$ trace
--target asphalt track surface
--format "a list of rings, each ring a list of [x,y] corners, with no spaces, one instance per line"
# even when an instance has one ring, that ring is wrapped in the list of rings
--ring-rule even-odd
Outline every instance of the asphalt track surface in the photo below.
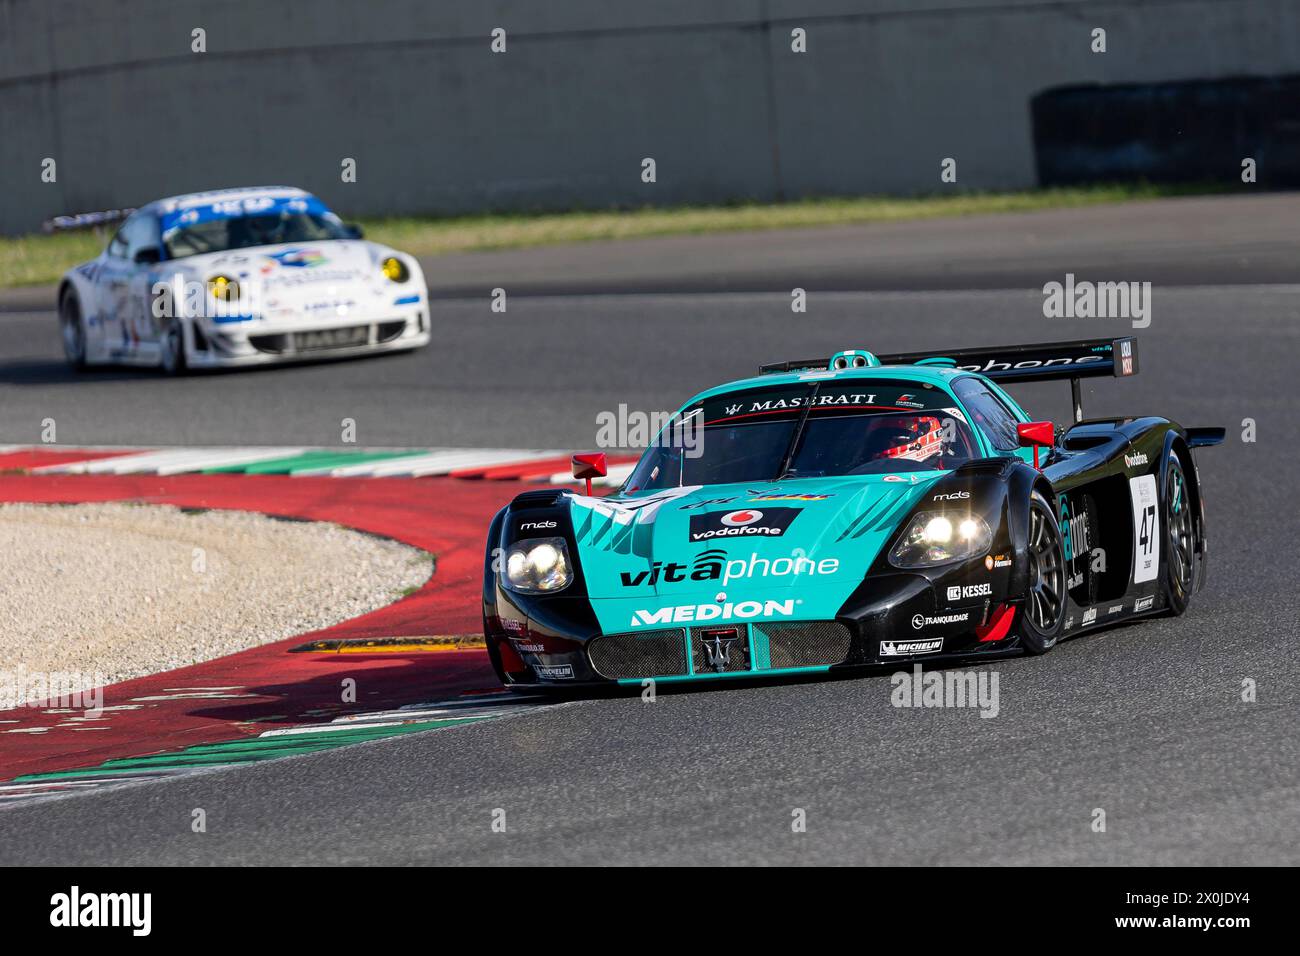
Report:
[[[1072,271],[1081,279],[1151,281],[1157,294],[1156,336],[1175,332],[1189,298],[1169,292],[1174,286],[1238,286],[1300,281],[1300,193],[1234,198],[1197,198],[1029,214],[794,231],[659,239],[444,257],[425,262],[434,301],[435,344],[414,355],[194,376],[177,382],[140,369],[105,369],[78,376],[63,365],[51,289],[0,293],[0,444],[38,443],[44,419],[53,418],[64,445],[338,445],[342,418],[356,420],[358,444],[371,446],[588,447],[594,441],[597,413],[625,403],[632,409],[670,409],[698,388],[751,373],[759,364],[857,345],[882,351],[1106,334],[1100,325],[1043,322],[1040,294],[1008,295],[1000,290],[1036,290]],[[492,313],[488,293],[497,286],[507,290],[507,313]],[[808,291],[808,313],[791,314],[790,289]],[[1233,296],[1225,313],[1204,319],[1230,324],[1243,303]]]
[[[1219,227],[1228,253],[1247,243],[1251,213],[1234,221],[1230,202],[1143,256],[1116,254],[1110,272],[1091,272],[1072,261],[1069,242],[1031,281],[972,291],[917,283],[916,291],[811,292],[808,314],[792,315],[783,292],[518,296],[505,316],[490,314],[485,300],[448,299],[445,350],[404,358],[174,383],[132,372],[56,387],[44,345],[14,356],[32,317],[2,317],[4,441],[14,441],[14,412],[57,416],[62,442],[257,442],[244,428],[265,428],[265,441],[328,442],[348,404],[374,410],[359,419],[363,443],[591,446],[600,409],[672,407],[694,389],[751,371],[760,361],[805,357],[852,345],[888,350],[1124,334],[1121,320],[1045,320],[1040,284],[1072,270],[1082,278],[1148,280],[1155,284],[1152,325],[1138,331],[1142,374],[1129,381],[1092,381],[1084,401],[1089,414],[1158,413],[1192,425],[1227,425],[1227,444],[1197,452],[1211,525],[1210,580],[1185,617],[1151,621],[1067,641],[1045,657],[983,664],[999,677],[1000,713],[987,720],[975,709],[894,708],[888,675],[659,693],[653,704],[631,696],[576,701],[470,726],[84,795],[0,808],[2,863],[933,863],[1300,864],[1300,656],[1297,651],[1295,474],[1300,464],[1294,381],[1300,318],[1300,283],[1300,260],[1287,275],[1266,272],[1287,250],[1270,243],[1233,276],[1209,272],[1181,285],[1157,261],[1181,262],[1180,242],[1195,233],[1208,250]],[[1023,388],[1030,410],[1062,420],[1068,404],[1065,385]],[[144,432],[113,413],[162,404]],[[189,831],[195,807],[207,810],[208,833]],[[1256,420],[1258,442],[1240,440],[1244,418]],[[791,832],[794,811],[806,812],[807,832]],[[490,827],[496,808],[506,811],[506,833]],[[1246,678],[1258,687],[1254,704],[1240,698]],[[808,237],[784,235],[794,257]],[[1106,832],[1091,828],[1097,809],[1106,811]],[[247,420],[254,406],[272,423]],[[207,415],[181,421],[201,404]]]

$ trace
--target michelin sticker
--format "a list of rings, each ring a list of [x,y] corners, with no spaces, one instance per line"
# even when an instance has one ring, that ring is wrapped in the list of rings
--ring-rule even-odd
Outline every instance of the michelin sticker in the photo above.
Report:
[[[1160,532],[1158,516],[1156,478],[1151,475],[1143,475],[1129,480],[1133,512],[1134,542],[1134,564],[1133,583],[1140,583],[1153,580],[1157,577],[1160,557]]]
[[[904,641],[881,641],[879,649],[879,656],[883,657],[906,656],[921,654],[934,653],[942,650],[943,642],[942,638],[936,639]]]

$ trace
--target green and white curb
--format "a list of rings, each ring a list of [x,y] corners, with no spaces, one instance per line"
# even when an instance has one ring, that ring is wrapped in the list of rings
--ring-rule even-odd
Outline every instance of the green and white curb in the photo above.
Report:
[[[204,770],[302,755],[412,733],[462,726],[519,712],[541,702],[540,698],[504,693],[439,702],[409,705],[393,710],[341,716],[328,723],[273,729],[255,735],[221,742],[195,745],[179,751],[108,760],[93,766],[53,772],[23,775],[0,787],[0,804],[55,796],[182,775]]]

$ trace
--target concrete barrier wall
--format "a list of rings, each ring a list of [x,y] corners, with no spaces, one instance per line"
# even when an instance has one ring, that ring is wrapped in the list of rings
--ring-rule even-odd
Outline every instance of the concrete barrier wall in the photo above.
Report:
[[[1036,182],[1029,100],[1046,88],[1079,83],[1126,83],[1300,71],[1300,5],[1290,0],[1112,0],[654,0],[317,0],[310,4],[277,0],[0,0],[0,232],[30,231],[54,214],[138,204],[163,195],[215,187],[267,183],[301,184],[346,214],[365,215],[791,198],[805,195],[936,191],[943,157],[956,157],[961,188],[1017,188]],[[495,26],[507,30],[507,53],[492,54],[488,37]],[[656,159],[658,182],[645,185],[640,176],[643,157]],[[1106,28],[1108,53],[1090,52],[1092,28]],[[791,52],[791,29],[806,29],[808,53]],[[357,183],[339,181],[344,157],[357,160]],[[190,52],[193,29],[206,30],[207,53]],[[41,162],[57,161],[57,182],[41,182]]]

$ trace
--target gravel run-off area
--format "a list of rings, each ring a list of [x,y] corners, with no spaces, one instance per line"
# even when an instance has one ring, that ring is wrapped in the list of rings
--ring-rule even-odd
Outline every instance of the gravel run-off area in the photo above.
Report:
[[[78,505],[0,504],[0,672],[75,675],[79,690],[188,665],[329,626],[391,603],[429,579],[433,557],[419,549],[331,524],[280,520],[257,514],[228,511],[186,511],[170,506],[110,503]]]

